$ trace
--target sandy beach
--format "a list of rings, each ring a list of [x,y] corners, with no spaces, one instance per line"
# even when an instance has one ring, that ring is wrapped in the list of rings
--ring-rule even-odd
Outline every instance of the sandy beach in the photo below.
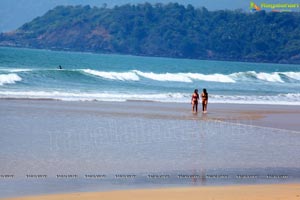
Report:
[[[13,174],[13,179],[0,178],[0,199],[14,197],[19,200],[44,199],[42,200],[77,199],[198,199],[253,199],[300,199],[299,173],[299,140],[300,126],[298,122],[300,115],[300,106],[251,105],[229,104],[209,104],[208,114],[192,114],[190,104],[148,102],[135,101],[123,102],[71,102],[48,100],[11,99],[0,99],[0,125],[2,129],[0,144],[1,148],[0,159],[1,163],[0,175]],[[86,174],[110,174],[133,174],[138,178],[132,181],[116,182],[114,178],[101,182],[84,178]],[[200,180],[194,185],[194,180],[181,180],[177,178],[178,173],[200,174],[204,171],[206,175],[229,173],[229,178],[225,180],[220,179]],[[146,178],[149,173],[163,174],[170,173],[171,179],[153,183]],[[236,174],[256,175],[260,178],[254,180],[235,179]],[[62,180],[57,178],[57,174],[74,174],[80,178]],[[287,175],[287,179],[272,180],[264,177],[268,174]],[[46,179],[25,178],[29,175],[45,175]],[[167,188],[165,189],[149,189],[151,188]]]
[[[277,199],[294,200],[300,199],[300,184],[292,184],[284,185],[261,185],[239,186],[208,187],[202,187],[162,189],[135,190],[119,191],[105,192],[83,193],[60,194],[54,195],[49,195],[30,197],[17,198],[3,199],[4,200],[66,200],[64,199],[73,200],[94,200],[98,199],[113,200],[117,199],[130,200],[150,200],[154,199],[161,200],[169,200],[167,199],[178,200],[188,199],[195,200],[203,199],[226,200],[273,200]]]

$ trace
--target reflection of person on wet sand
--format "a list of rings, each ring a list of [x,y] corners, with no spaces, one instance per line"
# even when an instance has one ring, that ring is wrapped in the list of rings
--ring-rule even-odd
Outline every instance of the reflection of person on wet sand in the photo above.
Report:
[[[199,96],[198,91],[199,90],[195,89],[193,94],[192,97],[191,101],[192,107],[192,111],[195,113],[197,113],[198,108],[198,104]]]
[[[207,89],[203,89],[203,91],[201,95],[202,99],[202,109],[203,113],[206,113],[207,111],[208,98],[208,94],[206,90]]]

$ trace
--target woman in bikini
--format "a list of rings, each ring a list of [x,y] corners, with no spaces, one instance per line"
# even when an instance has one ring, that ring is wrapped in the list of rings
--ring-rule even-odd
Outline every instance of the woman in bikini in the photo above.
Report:
[[[203,113],[206,113],[207,111],[208,98],[208,94],[205,88],[204,87],[202,94],[201,93],[202,101],[202,109]]]
[[[198,108],[198,104],[199,96],[198,91],[199,90],[195,89],[193,94],[192,97],[191,101],[192,107],[192,111],[195,113],[197,113]]]

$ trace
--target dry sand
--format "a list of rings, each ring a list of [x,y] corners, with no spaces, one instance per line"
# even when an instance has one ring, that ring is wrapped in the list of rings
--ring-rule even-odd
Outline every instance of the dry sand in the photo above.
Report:
[[[32,197],[12,198],[8,200],[98,200],[100,199],[107,200],[115,200],[117,199],[128,200],[181,200],[185,199],[194,200],[204,199],[205,200],[282,200],[300,200],[300,184],[275,184],[273,185],[260,185],[238,186],[226,186],[204,187],[179,188],[163,189],[132,190],[121,191],[99,192],[83,193],[61,194],[38,196]],[[9,199],[2,199],[7,200]]]

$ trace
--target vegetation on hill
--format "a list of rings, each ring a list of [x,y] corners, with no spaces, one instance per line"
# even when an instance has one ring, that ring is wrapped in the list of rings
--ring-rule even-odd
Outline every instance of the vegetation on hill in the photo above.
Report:
[[[232,60],[266,62],[277,62],[300,63],[300,13],[279,13],[262,11],[254,13],[246,13],[238,10],[232,11],[227,10],[209,11],[205,8],[195,8],[191,5],[185,6],[176,3],[152,5],[146,2],[145,4],[116,6],[114,8],[82,6],[59,6],[12,32],[0,34],[0,45],[53,49],[64,49],[80,51],[89,51],[105,53],[114,53],[138,55],[201,59]]]

